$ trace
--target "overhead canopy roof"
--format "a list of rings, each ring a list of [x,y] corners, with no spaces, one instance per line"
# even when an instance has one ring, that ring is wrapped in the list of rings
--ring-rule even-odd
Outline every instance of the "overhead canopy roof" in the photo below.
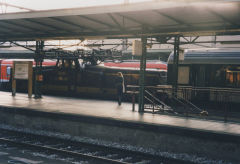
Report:
[[[40,40],[59,39],[82,39],[80,38],[95,39],[133,37],[140,36],[141,34],[149,36],[166,35],[174,35],[178,34],[187,36],[194,35],[230,34],[240,34],[240,2],[236,0],[206,0],[160,0],[155,1],[132,4],[128,4],[94,7],[55,10],[28,12],[21,13],[1,14],[0,17],[0,41]]]

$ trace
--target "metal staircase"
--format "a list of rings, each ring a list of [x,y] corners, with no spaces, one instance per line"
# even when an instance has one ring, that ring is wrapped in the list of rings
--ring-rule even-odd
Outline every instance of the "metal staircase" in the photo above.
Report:
[[[175,96],[176,94],[171,96],[171,101],[172,101],[171,105],[167,105],[166,103],[162,101],[156,96],[148,90],[145,90],[145,94],[144,99],[145,97],[145,103],[144,108],[146,112],[150,111],[153,113],[161,112],[179,114],[179,113],[192,114],[200,114],[204,112],[206,112],[205,111],[201,109],[183,97],[178,95],[179,96]]]
[[[179,95],[175,94],[176,95],[172,95],[172,100],[183,106],[185,110],[184,112],[187,114],[189,113],[196,114],[200,114],[204,112],[207,112],[203,110],[198,107],[185,98]]]
[[[145,90],[145,94],[144,99],[145,97],[146,102],[144,106],[144,109],[149,110],[153,111],[151,112],[154,113],[161,111],[161,112],[168,111],[172,110],[172,108],[159,99],[149,91],[147,90]]]

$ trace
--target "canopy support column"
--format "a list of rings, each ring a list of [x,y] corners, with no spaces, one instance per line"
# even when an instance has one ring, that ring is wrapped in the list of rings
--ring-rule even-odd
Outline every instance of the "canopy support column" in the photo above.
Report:
[[[141,113],[145,112],[144,111],[144,98],[145,86],[144,88],[145,82],[145,78],[146,62],[146,52],[147,54],[146,48],[147,42],[147,38],[146,36],[142,36],[141,40],[142,42],[142,53],[140,63],[140,71],[139,88],[139,108],[138,112]]]
[[[177,96],[178,86],[178,71],[179,55],[179,51],[180,37],[178,36],[176,36],[174,42],[174,53],[173,68],[173,73],[174,77],[173,86],[173,93],[172,91],[173,96]]]
[[[43,79],[42,78],[42,63],[44,58],[43,49],[44,45],[44,41],[36,41],[36,46],[35,57],[34,59],[36,64],[35,65],[35,80],[34,91],[35,95],[34,97],[35,99],[42,98],[41,89],[41,83]]]

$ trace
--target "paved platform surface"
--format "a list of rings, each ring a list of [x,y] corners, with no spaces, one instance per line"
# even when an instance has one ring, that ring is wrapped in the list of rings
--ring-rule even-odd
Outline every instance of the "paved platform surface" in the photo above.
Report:
[[[97,100],[62,97],[45,96],[41,99],[28,98],[26,94],[22,94],[18,93],[15,97],[11,97],[11,93],[7,92],[0,92],[0,106],[14,107],[23,108],[40,111],[56,113],[65,113],[78,115],[85,116],[91,116],[96,117],[107,118],[124,121],[141,123],[157,125],[161,125],[179,127],[189,129],[194,129],[198,130],[214,132],[214,133],[229,134],[237,136],[240,136],[240,124],[234,123],[227,123],[215,121],[204,120],[189,118],[171,116],[155,114],[147,113],[143,114],[139,114],[137,111],[133,112],[131,103],[124,103],[120,106],[118,106],[116,101]]]

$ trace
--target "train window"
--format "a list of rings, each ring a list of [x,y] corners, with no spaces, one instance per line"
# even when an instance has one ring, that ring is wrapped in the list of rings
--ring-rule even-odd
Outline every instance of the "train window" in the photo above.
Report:
[[[10,77],[11,73],[11,67],[9,65],[6,70],[7,74],[7,77]]]
[[[236,72],[235,75],[236,73],[235,78],[235,87],[240,87],[240,72]]]
[[[226,85],[230,87],[240,87],[240,70],[239,70],[235,68],[228,68],[226,71]]]
[[[232,84],[233,82],[233,73],[228,71],[226,74],[226,77],[227,83]]]
[[[188,66],[180,66],[178,69],[178,83],[181,84],[189,84],[189,70],[190,70]]]

